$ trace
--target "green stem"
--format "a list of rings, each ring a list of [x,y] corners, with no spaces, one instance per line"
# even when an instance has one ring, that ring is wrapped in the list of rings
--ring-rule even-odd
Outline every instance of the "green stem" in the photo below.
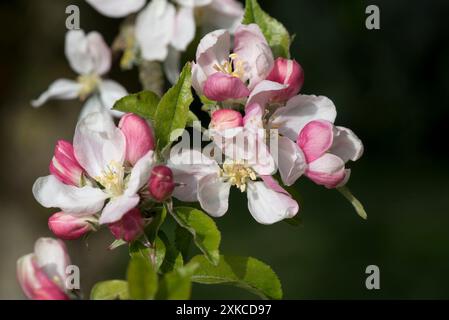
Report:
[[[367,214],[362,204],[351,192],[346,186],[343,186],[336,189],[353,205],[353,206],[357,213],[360,217],[366,220],[367,218]]]

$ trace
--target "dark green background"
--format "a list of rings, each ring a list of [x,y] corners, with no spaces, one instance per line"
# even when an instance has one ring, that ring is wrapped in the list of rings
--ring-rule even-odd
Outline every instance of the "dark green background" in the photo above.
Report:
[[[298,228],[282,223],[272,226],[263,226],[256,223],[247,211],[245,198],[235,192],[229,214],[217,221],[223,235],[222,252],[254,256],[270,264],[282,280],[285,298],[374,298],[449,298],[449,193],[448,146],[449,38],[448,33],[449,3],[443,0],[425,1],[276,0],[261,2],[262,6],[297,35],[291,53],[305,68],[304,93],[326,95],[334,101],[339,111],[337,124],[352,128],[363,139],[366,149],[363,159],[351,165],[353,172],[349,186],[365,205],[369,216],[367,223],[361,220],[346,201],[335,191],[323,189],[303,179],[296,185],[301,195],[301,214],[305,224]],[[81,26],[86,30],[99,30],[110,43],[117,31],[119,20],[105,18],[81,1],[42,0],[38,1],[20,0],[0,3],[1,46],[0,55],[1,158],[0,183],[0,298],[23,298],[14,276],[16,258],[31,251],[36,237],[51,235],[45,224],[51,211],[42,208],[32,199],[31,186],[36,177],[48,174],[48,166],[56,139],[72,139],[80,105],[78,101],[53,101],[37,111],[28,102],[43,91],[50,82],[60,77],[75,77],[64,58],[65,6],[77,3],[81,9]],[[69,244],[72,261],[81,267],[81,281],[86,294],[95,281],[124,277],[127,255],[125,247],[113,252],[105,250],[112,238],[106,230],[91,236],[88,247],[80,241]],[[251,296],[238,288],[194,286],[193,298],[239,298]],[[381,30],[369,31],[365,28],[365,6],[378,3],[381,11]],[[379,265],[381,275],[381,290],[369,291],[365,288],[365,267],[371,264]],[[140,90],[135,71],[123,73],[115,68],[110,76],[126,85],[131,92]]]

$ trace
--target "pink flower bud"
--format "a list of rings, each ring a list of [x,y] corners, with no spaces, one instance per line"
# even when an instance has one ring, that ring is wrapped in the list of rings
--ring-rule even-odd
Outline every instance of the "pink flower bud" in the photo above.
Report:
[[[54,152],[54,157],[53,157],[49,167],[50,173],[60,180],[62,182],[68,185],[81,186],[82,176],[84,171],[76,159],[74,154],[74,150],[72,144],[68,142],[63,140],[59,140],[56,145]]]
[[[283,102],[288,100],[294,96],[298,94],[303,85],[304,81],[304,73],[302,67],[294,60],[290,60],[282,58],[277,58],[275,61],[274,66],[267,78],[268,80],[286,85],[288,85],[288,87],[278,92],[273,99],[274,101]]]
[[[243,126],[243,118],[240,112],[230,109],[221,109],[213,112],[212,117],[210,124],[210,128],[219,131],[230,129]]]
[[[29,299],[38,300],[66,300],[70,299],[65,290],[66,268],[70,263],[70,259],[67,254],[65,246],[61,241],[49,238],[40,238],[35,245],[35,252],[21,257],[17,262],[17,278],[25,294]]]
[[[224,101],[234,99],[238,99],[248,97],[250,93],[249,90],[240,78],[220,72],[218,72],[208,77],[205,83],[203,91],[205,96],[209,99],[215,101]]]
[[[48,221],[48,225],[51,231],[59,238],[65,240],[73,240],[77,239],[81,237],[85,234],[91,231],[95,231],[95,224],[99,223],[95,217],[91,216],[81,216],[73,215],[63,212],[59,212],[54,214],[50,217]]]
[[[164,165],[155,166],[152,170],[151,175],[149,181],[149,192],[152,197],[158,202],[162,202],[168,199],[171,195],[175,187],[175,184],[173,180],[173,174],[170,168]]]
[[[108,225],[109,229],[116,239],[121,239],[127,242],[131,242],[138,238],[143,232],[144,228],[144,221],[140,211],[138,208],[134,208],[126,213],[122,218],[122,219],[118,221]]]
[[[126,139],[126,153],[125,158],[133,167],[138,160],[146,154],[149,150],[154,150],[155,146],[155,141],[152,129],[146,121],[140,117],[134,114],[130,113],[122,117],[119,123],[119,127],[123,133]]]

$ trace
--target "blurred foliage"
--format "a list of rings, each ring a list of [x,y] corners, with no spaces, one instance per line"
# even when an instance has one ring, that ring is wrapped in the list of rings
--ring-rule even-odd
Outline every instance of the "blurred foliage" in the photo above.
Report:
[[[246,200],[238,191],[233,193],[230,213],[216,222],[223,235],[222,252],[234,255],[251,255],[271,265],[281,279],[285,298],[448,298],[449,278],[449,183],[449,145],[445,135],[449,113],[449,34],[447,30],[448,2],[444,0],[425,1],[299,0],[260,1],[261,6],[296,35],[291,54],[304,66],[306,77],[303,93],[327,95],[336,103],[339,112],[337,124],[352,128],[364,141],[366,148],[365,156],[354,165],[349,187],[364,204],[369,216],[368,221],[362,221],[338,192],[321,188],[303,179],[295,186],[301,196],[302,227],[294,227],[282,222],[273,226],[263,226],[256,223],[247,211]],[[56,139],[71,139],[81,105],[78,101],[51,102],[37,111],[28,103],[58,77],[75,77],[64,58],[65,8],[68,4],[79,4],[81,11],[81,24],[84,29],[101,31],[110,44],[119,29],[119,20],[104,18],[80,0],[48,0],[34,1],[18,0],[0,3],[0,17],[2,46],[0,52],[0,97],[2,138],[0,144],[2,151],[0,176],[2,183],[0,187],[2,238],[0,244],[0,298],[23,298],[14,276],[16,258],[31,251],[35,238],[51,235],[45,223],[51,211],[40,207],[33,199],[30,188],[36,177],[46,174]],[[128,256],[125,246],[110,253],[107,249],[113,238],[105,231],[90,236],[88,248],[80,241],[69,244],[72,261],[80,266],[82,283],[86,296],[95,281],[125,277]],[[235,288],[193,285],[193,298],[240,298],[253,296]],[[111,77],[126,85],[130,93],[140,90],[137,70],[122,72],[118,69],[118,56]],[[365,28],[365,7],[369,4],[378,4],[381,12],[381,30],[371,32]],[[381,274],[381,290],[368,291],[365,287],[365,267],[371,264],[379,265]]]

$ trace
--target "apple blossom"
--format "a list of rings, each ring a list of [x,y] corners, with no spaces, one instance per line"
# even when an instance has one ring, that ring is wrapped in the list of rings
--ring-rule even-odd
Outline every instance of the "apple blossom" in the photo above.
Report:
[[[71,30],[66,33],[65,46],[65,53],[70,65],[73,70],[79,74],[77,80],[59,79],[52,83],[46,92],[45,92],[36,100],[32,101],[33,107],[39,107],[51,99],[72,99],[77,98],[84,100],[88,97],[94,94],[99,96],[103,105],[108,110],[112,108],[116,100],[120,99],[127,94],[126,89],[115,81],[100,78],[108,72],[111,66],[111,53],[109,48],[101,35],[97,32],[91,32],[87,35],[81,30]]]
[[[134,166],[140,158],[141,158],[149,151],[155,149],[155,140],[154,135],[152,129],[146,120],[134,114],[130,113],[122,117],[119,123],[119,128],[123,133],[125,137],[127,146],[126,151],[125,159],[130,165]]]
[[[33,187],[33,193],[37,201],[45,207],[50,208],[56,207],[69,214],[82,215],[101,213],[99,224],[112,223],[121,219],[123,215],[137,206],[140,200],[139,191],[148,181],[150,172],[154,162],[153,151],[149,151],[139,159],[132,168],[125,167],[126,148],[133,148],[134,143],[142,143],[140,139],[127,141],[123,132],[117,128],[109,114],[104,112],[92,113],[81,119],[76,127],[73,146],[76,159],[86,173],[85,183],[81,187],[63,184],[54,175],[38,178]],[[106,205],[105,200],[109,200]]]
[[[210,128],[214,130],[221,131],[234,128],[243,126],[243,118],[240,112],[230,109],[221,109],[213,112],[211,117]]]
[[[168,199],[172,194],[175,187],[175,184],[173,180],[173,174],[172,170],[168,167],[163,165],[153,167],[149,181],[149,192],[153,199],[159,202],[162,202]]]
[[[29,299],[38,300],[69,300],[70,298],[65,287],[66,273],[66,268],[70,263],[70,259],[67,253],[65,245],[62,241],[49,238],[41,238],[36,241],[34,249],[34,253],[29,254],[22,257],[17,261],[17,277],[24,293]]]
[[[230,33],[224,29],[214,31],[208,34],[201,40],[196,53],[196,61],[193,65],[192,70],[192,85],[199,96],[204,95],[211,100],[220,101],[245,98],[249,96],[251,90],[260,82],[267,77],[273,66],[273,56],[270,48],[259,27],[255,24],[238,26],[235,32],[234,47],[232,55],[231,52],[231,42]]]
[[[118,221],[108,225],[109,229],[116,239],[120,239],[127,242],[131,242],[138,238],[143,232],[145,223],[140,211],[137,207],[128,212]]]
[[[276,93],[272,99],[273,101],[280,102],[284,102],[297,95],[302,87],[304,82],[304,73],[302,68],[295,60],[291,60],[282,58],[277,58],[274,63],[273,68],[269,74],[266,79],[275,82],[277,82],[288,86],[286,88]]]
[[[48,225],[50,230],[59,238],[65,240],[73,240],[78,239],[84,235],[91,231],[96,231],[95,226],[98,222],[98,219],[92,215],[80,216],[68,214],[64,212],[57,212],[50,217],[48,221]]]

